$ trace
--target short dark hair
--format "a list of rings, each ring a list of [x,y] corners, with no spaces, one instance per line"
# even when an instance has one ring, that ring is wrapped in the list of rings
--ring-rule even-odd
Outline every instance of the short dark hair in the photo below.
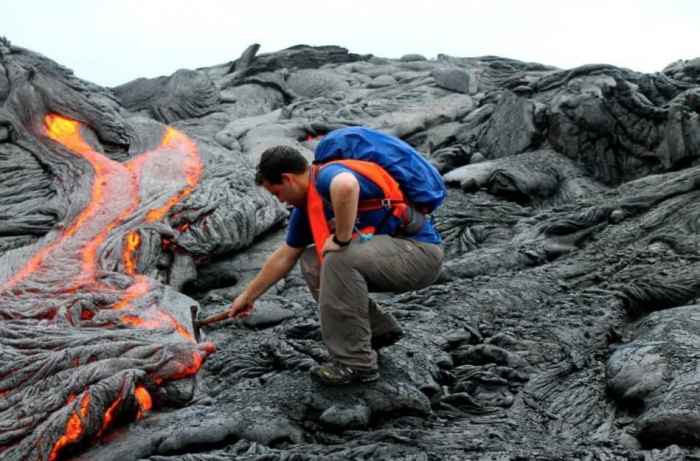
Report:
[[[257,185],[262,185],[263,180],[273,184],[280,184],[282,181],[282,173],[302,174],[308,169],[308,163],[305,157],[296,149],[290,146],[284,145],[279,145],[266,149],[262,154],[260,160],[257,166],[255,181]]]

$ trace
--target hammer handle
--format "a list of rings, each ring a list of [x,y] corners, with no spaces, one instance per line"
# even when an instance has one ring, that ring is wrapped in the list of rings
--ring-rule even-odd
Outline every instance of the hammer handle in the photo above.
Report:
[[[207,326],[211,324],[231,318],[234,319],[249,314],[254,305],[250,304],[246,306],[246,308],[236,313],[236,315],[230,318],[227,310],[213,315],[198,321],[197,324],[199,326]]]
[[[227,311],[226,311],[212,315],[197,322],[199,326],[207,326],[211,324],[219,322],[229,318],[229,315]]]

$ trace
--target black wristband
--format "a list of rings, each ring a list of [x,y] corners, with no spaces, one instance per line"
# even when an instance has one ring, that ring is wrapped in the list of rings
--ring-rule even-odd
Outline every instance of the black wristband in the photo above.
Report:
[[[349,245],[351,243],[352,239],[350,239],[344,242],[339,241],[336,235],[334,233],[332,240],[333,242],[341,247],[345,247]]]

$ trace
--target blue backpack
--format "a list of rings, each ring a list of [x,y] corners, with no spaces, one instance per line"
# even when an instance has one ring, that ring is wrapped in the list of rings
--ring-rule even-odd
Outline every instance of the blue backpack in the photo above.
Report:
[[[438,171],[423,158],[415,149],[405,142],[397,138],[372,129],[361,127],[349,127],[332,131],[325,136],[315,149],[315,164],[321,164],[335,160],[348,159],[362,160],[376,163],[386,170],[399,184],[408,201],[424,214],[429,214],[443,202],[446,196],[446,190],[444,182]]]

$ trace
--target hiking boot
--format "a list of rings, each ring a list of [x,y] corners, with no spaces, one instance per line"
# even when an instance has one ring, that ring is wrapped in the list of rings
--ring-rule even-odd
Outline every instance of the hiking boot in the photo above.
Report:
[[[404,331],[399,327],[396,329],[392,330],[386,333],[379,335],[371,337],[371,348],[374,350],[378,350],[382,348],[390,346],[394,344],[400,340],[404,335]]]
[[[334,361],[314,368],[311,371],[312,376],[323,384],[329,386],[343,385],[355,383],[369,383],[379,380],[379,373],[377,369],[367,370],[355,369],[341,364]]]

